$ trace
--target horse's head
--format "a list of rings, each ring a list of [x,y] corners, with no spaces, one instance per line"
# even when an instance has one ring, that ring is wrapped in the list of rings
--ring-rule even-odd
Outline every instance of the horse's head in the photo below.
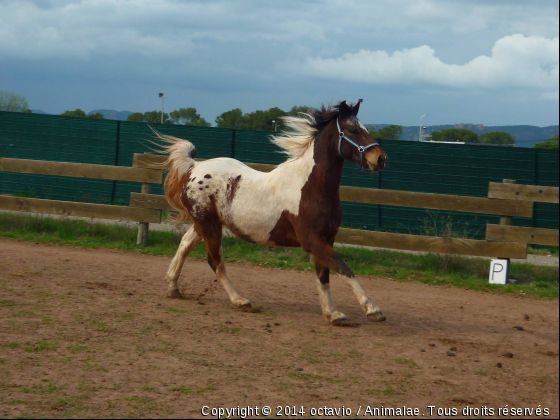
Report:
[[[388,156],[374,139],[365,126],[361,123],[357,117],[362,100],[359,100],[357,104],[352,106],[348,105],[345,100],[338,105],[337,131],[339,136],[338,143],[338,150],[340,155],[344,158],[357,164],[363,169],[369,166],[370,169],[377,172],[385,168],[388,160]]]

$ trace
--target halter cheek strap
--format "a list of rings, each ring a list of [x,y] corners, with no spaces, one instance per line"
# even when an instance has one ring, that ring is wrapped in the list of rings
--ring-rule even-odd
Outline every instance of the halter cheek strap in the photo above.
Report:
[[[339,140],[338,151],[339,155],[345,159],[349,160],[342,155],[341,150],[343,140],[345,140],[357,149],[360,155],[360,167],[362,171],[366,168],[364,165],[364,154],[368,149],[381,145],[378,143],[373,143],[366,146],[361,146],[357,144],[347,136],[344,133],[340,126],[339,122],[337,117],[337,127],[339,134]]]

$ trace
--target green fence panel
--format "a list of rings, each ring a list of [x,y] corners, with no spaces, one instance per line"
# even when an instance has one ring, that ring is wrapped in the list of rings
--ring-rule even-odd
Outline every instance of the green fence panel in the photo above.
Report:
[[[116,121],[18,113],[0,112],[0,156],[13,158],[69,162],[111,165],[115,164],[116,138],[118,125]],[[113,182],[72,178],[59,178],[53,183],[53,177],[39,175],[13,174],[0,172],[1,193],[40,198],[70,201],[110,204]]]
[[[274,133],[264,131],[250,130],[235,130],[233,154],[229,155],[243,162],[249,162],[271,164],[277,165],[283,162],[288,158],[279,147],[272,143],[270,140]]]
[[[536,172],[535,185],[552,186],[558,186],[559,176],[559,152],[550,150],[534,149],[537,163],[536,168]],[[534,226],[540,228],[559,229],[559,206],[556,204],[540,203],[536,203],[535,208]]]
[[[152,129],[193,142],[199,158],[231,157],[246,162],[279,164],[288,159],[277,146],[270,142],[271,132],[171,125],[141,123],[18,113],[0,112],[0,156],[16,158],[131,166],[134,153],[152,153],[158,146]],[[500,182],[504,179],[512,179],[521,184],[558,186],[558,172],[559,156],[557,151],[519,148],[381,140],[382,146],[389,156],[388,168],[380,173],[361,171],[354,165],[346,163],[341,184],[348,186],[470,196],[487,197],[489,182]],[[487,223],[499,223],[499,217],[451,212],[350,203],[344,203],[343,225],[354,228],[416,234],[439,235],[452,231],[455,236],[477,238],[484,238]],[[135,183],[63,178],[54,179],[46,176],[0,173],[0,193],[73,201],[100,203],[128,204],[131,192],[140,192],[141,185]],[[558,229],[559,205],[536,203],[534,219],[514,218],[514,225]],[[153,193],[162,194],[162,187],[156,186]]]

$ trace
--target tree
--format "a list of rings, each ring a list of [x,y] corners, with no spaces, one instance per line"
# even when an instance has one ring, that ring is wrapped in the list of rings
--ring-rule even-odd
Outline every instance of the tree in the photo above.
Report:
[[[21,112],[30,112],[28,103],[25,97],[17,93],[6,91],[0,90],[0,111]]]
[[[153,123],[151,124],[157,123],[161,123],[161,111],[154,110],[149,112],[141,113],[138,112],[131,114],[127,117],[127,121],[140,122]],[[171,123],[170,117],[169,119],[169,114],[165,113],[163,115],[163,120],[166,125]]]
[[[241,109],[237,108],[228,111],[223,113],[218,116],[215,121],[217,126],[218,127],[222,128],[239,129],[243,128],[244,124],[243,113]]]
[[[509,133],[505,132],[493,132],[491,133],[487,133],[483,134],[479,137],[479,141],[486,144],[507,145],[515,145],[515,137]]]
[[[468,143],[478,143],[479,139],[478,135],[474,132],[470,130],[462,129],[443,129],[432,134],[432,139],[435,141],[439,141],[454,142],[458,141]]]
[[[144,118],[145,122],[152,123],[161,123],[162,121],[162,115],[161,111],[155,110],[153,111],[145,112],[144,114]],[[166,124],[170,124],[171,122],[170,117],[169,119],[169,114],[164,112],[163,115],[163,123]]]
[[[75,117],[87,118],[104,119],[104,118],[103,114],[99,113],[91,113],[86,115],[86,113],[82,110],[78,108],[79,109],[77,109],[73,111],[68,110],[64,112],[61,114],[62,116]]]
[[[267,110],[259,110],[249,113],[243,114],[242,110],[238,108],[233,109],[223,113],[216,118],[216,122],[217,126],[222,128],[243,129],[263,130],[272,131],[279,131],[286,128],[282,117],[289,116],[300,116],[301,113],[308,113],[310,108],[306,106],[293,106],[288,113],[277,107],[274,107]]]
[[[287,112],[288,117],[289,116],[293,116],[297,117],[301,115],[299,114],[307,114],[310,112],[311,108],[312,107],[304,106],[293,106],[290,111]]]
[[[136,112],[131,114],[127,117],[127,121],[138,122],[144,122],[144,114],[139,112]]]
[[[79,108],[73,111],[68,110],[64,112],[61,114],[62,116],[73,117],[80,117],[85,118],[86,116],[85,112]]]
[[[390,125],[377,130],[375,126],[372,127],[368,130],[374,139],[385,139],[400,140],[403,132],[403,127],[398,125]]]
[[[189,108],[182,108],[178,110],[173,111],[169,114],[172,122],[175,124],[194,126],[210,127],[208,126],[212,125],[203,118],[197,112],[196,108],[191,107]]]
[[[544,142],[536,144],[534,148],[540,149],[559,150],[559,137],[558,135]]]
[[[288,114],[277,106],[266,111],[260,110],[250,113],[248,113],[243,116],[244,122],[244,128],[258,130],[278,131],[284,129],[285,125],[282,118]]]

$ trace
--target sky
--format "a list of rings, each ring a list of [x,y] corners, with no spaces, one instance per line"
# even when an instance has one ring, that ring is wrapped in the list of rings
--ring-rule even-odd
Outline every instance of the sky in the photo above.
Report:
[[[364,100],[359,117],[364,123],[418,125],[423,114],[429,113],[422,123],[429,125],[464,123],[492,125],[555,125],[559,123],[559,1],[553,0],[148,0],[0,0],[0,89],[25,95],[31,107],[55,114],[79,108],[87,112],[97,108],[143,112],[162,108],[158,93],[166,93],[165,110],[194,107],[212,124],[218,114],[239,107],[246,113],[277,106],[288,111],[293,105],[319,106],[323,103]]]

